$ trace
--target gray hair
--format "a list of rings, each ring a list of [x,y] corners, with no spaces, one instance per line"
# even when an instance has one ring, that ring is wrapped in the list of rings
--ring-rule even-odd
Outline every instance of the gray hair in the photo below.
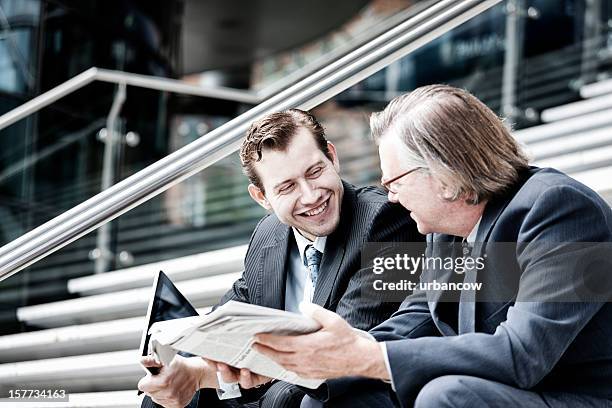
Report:
[[[404,147],[402,153],[406,161],[412,166],[426,167],[438,181],[442,183],[445,199],[453,201],[461,198],[472,204],[477,204],[505,191],[517,181],[520,171],[528,167],[528,160],[520,145],[511,135],[497,115],[483,103],[467,91],[445,85],[432,85],[422,87],[393,99],[383,111],[371,115],[370,124],[373,136],[375,140],[391,136],[398,137]]]

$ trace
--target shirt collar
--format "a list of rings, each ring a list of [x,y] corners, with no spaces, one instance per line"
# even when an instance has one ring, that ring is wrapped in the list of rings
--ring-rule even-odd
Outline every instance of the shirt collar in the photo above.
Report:
[[[292,227],[293,233],[298,247],[298,251],[300,255],[302,262],[304,261],[304,253],[306,246],[311,245],[320,252],[324,253],[327,236],[321,237],[316,237],[314,242],[313,242],[306,238],[302,235],[300,233],[296,228]]]
[[[465,240],[466,241],[471,245],[475,242],[476,236],[478,231],[479,225],[482,219],[482,217],[480,217],[475,225]]]

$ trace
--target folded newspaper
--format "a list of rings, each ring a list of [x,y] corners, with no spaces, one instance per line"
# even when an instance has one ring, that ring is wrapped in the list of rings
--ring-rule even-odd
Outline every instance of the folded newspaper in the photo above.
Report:
[[[255,373],[309,388],[317,388],[324,380],[302,378],[293,372],[287,370],[275,362],[252,348],[255,335],[259,333],[292,334],[302,334],[314,332],[322,327],[314,320],[300,314],[239,302],[229,301],[208,315],[183,318],[153,323],[149,331],[151,338],[149,344],[150,349],[164,364],[168,364],[178,351],[186,352],[230,365],[239,368],[247,368]]]

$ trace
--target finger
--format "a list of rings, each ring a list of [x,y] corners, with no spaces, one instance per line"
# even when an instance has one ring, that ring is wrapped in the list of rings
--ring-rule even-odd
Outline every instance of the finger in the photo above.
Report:
[[[291,336],[281,336],[270,334],[259,334],[255,336],[255,342],[276,350],[280,352],[291,353],[302,353],[306,351],[310,351],[326,341],[326,337],[329,337],[330,332],[318,331],[310,334]]]
[[[240,370],[240,379],[239,381],[241,386],[246,389],[253,388],[255,385],[250,370],[244,368]]]
[[[139,363],[145,367],[162,367],[163,365],[162,363],[153,356],[149,355],[150,356],[142,356]]]
[[[252,348],[259,353],[260,353],[276,361],[276,359],[277,355],[281,353],[275,349],[261,343],[253,343]]]
[[[253,374],[254,382],[257,386],[261,385],[266,384],[272,381],[273,379],[269,377],[261,375],[255,374]]]
[[[285,364],[293,362],[297,355],[296,353],[280,352],[276,350],[260,344],[255,343],[253,346],[254,349],[264,355],[270,358],[276,362],[284,366]]]
[[[239,378],[239,372],[231,367],[225,364],[221,363],[217,363],[217,371],[220,372],[222,378],[224,382],[229,383],[233,383],[238,382]]]
[[[296,338],[301,336],[282,336],[271,334],[266,334],[260,333],[255,336],[255,342],[263,345],[275,350],[285,352],[294,352],[296,348]]]
[[[220,371],[222,370],[227,371],[231,370],[231,366],[221,362],[213,362],[209,360],[212,364],[216,365],[217,370]]]
[[[299,305],[299,309],[303,315],[310,317],[320,323],[323,328],[350,328],[347,322],[339,316],[339,315],[320,306],[309,302],[301,302]]]
[[[272,381],[272,378],[263,375],[251,373],[251,374],[255,381],[254,382],[258,384],[264,384],[269,382]]]
[[[141,378],[138,383],[137,388],[141,391],[147,393],[154,391],[154,390],[151,384],[151,375],[147,375],[147,376]]]

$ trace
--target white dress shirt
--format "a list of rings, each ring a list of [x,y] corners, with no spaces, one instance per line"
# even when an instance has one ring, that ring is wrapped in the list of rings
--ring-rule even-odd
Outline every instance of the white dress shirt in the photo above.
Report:
[[[292,228],[297,247],[293,247],[289,255],[289,261],[287,275],[285,297],[285,310],[293,312],[299,313],[298,307],[300,302],[305,301],[311,303],[314,295],[314,289],[308,268],[304,264],[305,249],[309,245],[313,245],[319,252],[324,253],[326,241],[327,237],[316,237],[314,242],[301,235],[297,229]]]

